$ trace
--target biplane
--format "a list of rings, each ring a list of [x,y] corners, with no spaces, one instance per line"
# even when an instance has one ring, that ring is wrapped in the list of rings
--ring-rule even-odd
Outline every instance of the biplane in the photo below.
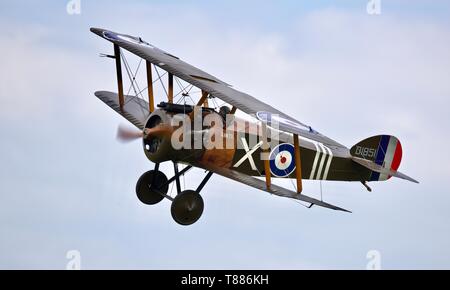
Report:
[[[147,158],[155,164],[153,169],[143,174],[137,181],[136,192],[138,198],[143,204],[154,205],[165,199],[171,200],[171,213],[174,220],[181,225],[190,225],[198,221],[204,211],[204,202],[200,193],[213,174],[219,175],[272,194],[302,202],[307,207],[318,206],[339,211],[350,212],[345,209],[306,195],[302,191],[302,180],[339,181],[349,181],[360,182],[371,192],[368,182],[383,181],[395,177],[418,183],[412,178],[398,171],[402,157],[402,145],[395,136],[383,135],[370,137],[349,148],[323,135],[309,126],[257,99],[235,89],[225,82],[185,62],[178,57],[152,45],[141,38],[92,27],[90,31],[112,43],[114,54],[104,56],[115,60],[118,92],[98,91],[94,94],[107,105],[137,127],[136,131],[119,128],[118,137],[124,140],[142,139],[144,152]],[[136,74],[128,65],[124,52],[130,53],[140,58],[139,66],[145,61],[146,87],[142,91],[135,81]],[[206,175],[195,190],[182,190],[180,178],[193,168],[203,169]],[[289,178],[294,181],[292,190],[277,185],[272,182],[274,178]],[[174,176],[169,178],[159,169],[162,162],[173,162]],[[165,100],[155,106],[155,84],[159,82],[162,87]],[[131,83],[130,88],[125,95],[122,71],[124,66]],[[176,184],[176,195],[172,196],[167,191]],[[252,117],[245,119],[237,115],[244,114]],[[179,94],[174,93],[176,84],[180,90]],[[222,106],[217,106],[217,100],[224,102]],[[186,99],[190,99],[193,104],[187,104]],[[194,90],[198,95],[194,100]],[[185,166],[181,171],[179,165]]]

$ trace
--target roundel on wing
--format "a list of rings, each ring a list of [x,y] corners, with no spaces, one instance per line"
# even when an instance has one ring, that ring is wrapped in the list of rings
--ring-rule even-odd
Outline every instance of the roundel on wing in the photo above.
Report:
[[[277,177],[286,177],[290,175],[295,169],[294,148],[292,144],[285,143],[279,145],[273,149],[270,155],[270,169],[272,174]]]
[[[147,46],[151,48],[155,48],[153,46],[148,43],[144,41],[140,38],[136,38],[131,36],[119,34],[109,31],[105,31],[104,33],[103,31],[103,36],[107,39],[111,41],[119,41],[130,42],[135,44]]]

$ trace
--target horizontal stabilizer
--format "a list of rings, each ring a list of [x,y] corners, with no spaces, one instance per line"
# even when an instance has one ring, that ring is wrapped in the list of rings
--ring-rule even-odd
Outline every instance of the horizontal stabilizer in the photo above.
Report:
[[[379,173],[383,175],[396,177],[416,183],[420,183],[419,182],[412,178],[398,171],[395,171],[381,166],[369,160],[356,157],[352,157],[352,160],[357,163],[375,172]]]
[[[226,168],[219,167],[208,164],[210,165],[202,166],[207,170],[217,174],[231,179],[244,184],[267,192],[278,196],[290,198],[298,200],[322,207],[334,210],[347,212],[352,213],[347,210],[325,202],[318,200],[302,194],[299,194],[295,192],[273,184],[271,185],[270,189],[267,188],[265,182],[261,180],[251,176]]]
[[[145,126],[145,123],[150,114],[149,110],[149,106],[147,102],[140,98],[133,96],[124,96],[124,107],[121,111],[119,104],[119,99],[118,94],[111,92],[103,91],[94,92],[96,97],[97,97],[106,104],[138,128],[142,130]]]

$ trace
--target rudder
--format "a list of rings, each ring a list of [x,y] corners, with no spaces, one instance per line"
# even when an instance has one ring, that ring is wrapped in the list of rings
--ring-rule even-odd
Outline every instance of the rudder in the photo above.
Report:
[[[402,147],[400,141],[396,137],[388,135],[380,135],[371,137],[360,142],[350,149],[350,154],[355,157],[361,158],[372,161],[377,164],[385,168],[395,171],[397,171],[400,165],[402,157]],[[391,177],[374,171],[373,170],[369,181],[383,181],[388,179]]]

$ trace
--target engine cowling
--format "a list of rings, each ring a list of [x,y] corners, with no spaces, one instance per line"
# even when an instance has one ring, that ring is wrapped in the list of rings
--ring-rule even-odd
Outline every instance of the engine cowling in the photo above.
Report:
[[[173,132],[173,129],[171,125],[171,121],[164,111],[156,110],[151,114],[146,123],[143,136],[143,143],[144,151],[148,159],[155,163],[159,163],[173,159],[174,151],[171,145],[171,136]]]
[[[145,153],[148,159],[155,163],[160,163],[171,160],[190,163],[198,161],[204,153],[205,149],[204,144],[208,143],[208,138],[218,131],[223,132],[225,123],[222,121],[223,116],[212,109],[206,108],[196,107],[198,110],[191,106],[163,103],[162,102],[159,109],[154,111],[147,120],[143,136],[143,144]],[[205,125],[203,121],[206,116],[210,116],[210,120],[213,120],[214,126],[214,130],[210,125],[207,119],[205,119]],[[220,140],[224,137],[220,137]]]

